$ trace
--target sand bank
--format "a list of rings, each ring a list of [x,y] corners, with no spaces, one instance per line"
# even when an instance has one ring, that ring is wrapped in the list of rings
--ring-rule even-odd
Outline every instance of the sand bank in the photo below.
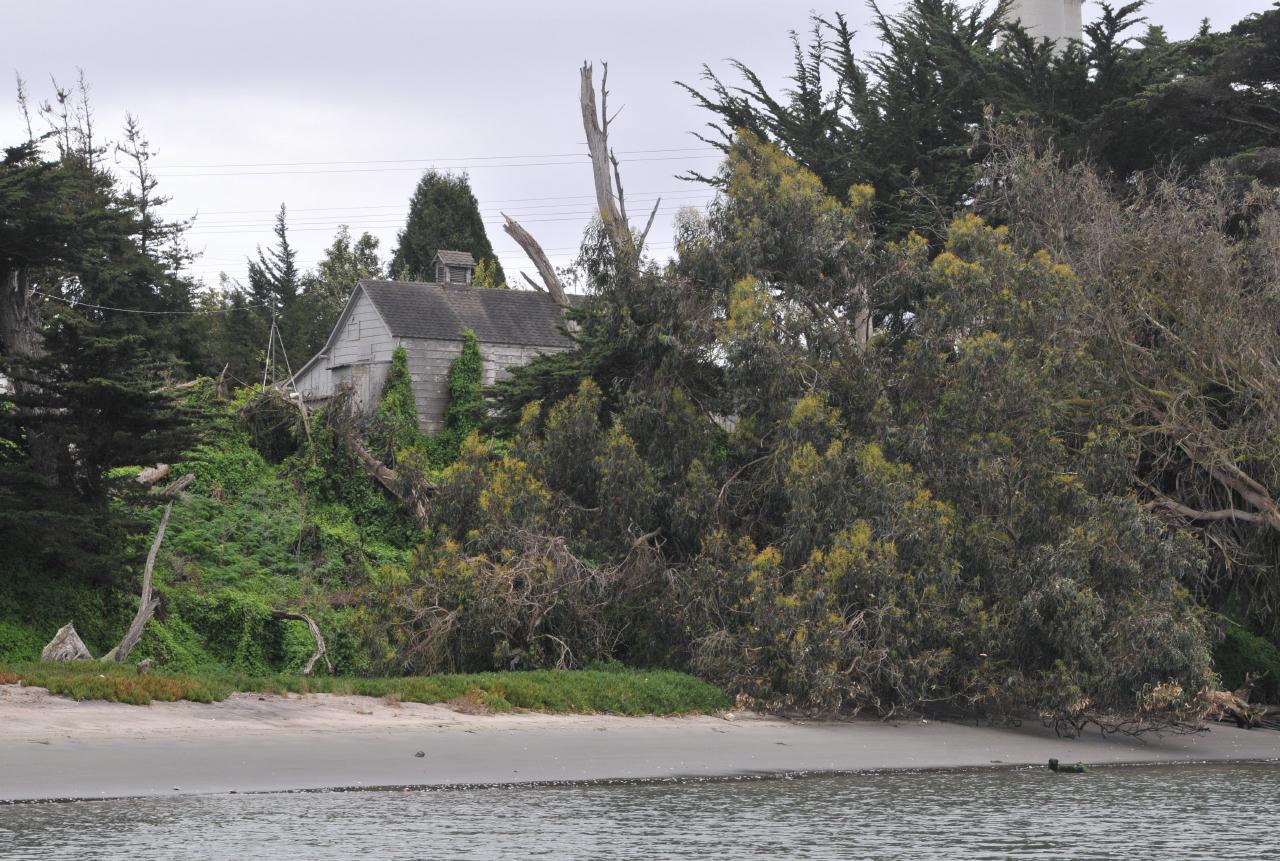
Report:
[[[451,786],[570,781],[711,778],[806,772],[1042,765],[1051,757],[1094,764],[1162,763],[1280,759],[1280,733],[1216,725],[1206,733],[1133,739],[1093,734],[1066,740],[1037,724],[1010,729],[925,721],[797,722],[739,714],[726,717],[641,718],[531,714],[473,715],[443,707],[335,695],[277,696],[238,693],[217,704],[157,703],[144,707],[56,698],[37,688],[0,685],[0,800],[15,800],[399,786]]]

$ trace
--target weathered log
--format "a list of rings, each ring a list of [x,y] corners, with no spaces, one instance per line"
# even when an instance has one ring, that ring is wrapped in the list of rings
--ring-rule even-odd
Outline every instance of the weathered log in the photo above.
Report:
[[[121,642],[104,657],[104,661],[112,660],[123,664],[142,636],[145,626],[156,610],[160,600],[152,596],[152,583],[155,564],[170,516],[173,505],[172,501],[166,505],[155,537],[152,544],[145,564],[142,587],[137,613]],[[194,476],[188,474],[187,478],[194,480]]]
[[[311,674],[317,661],[323,657],[328,670],[332,674],[334,670],[333,666],[327,655],[326,644],[316,622],[308,615],[303,613],[290,611],[273,611],[272,616],[277,619],[287,619],[305,622],[315,642],[316,650],[305,666],[302,674],[306,676]]]
[[[1261,726],[1266,710],[1252,706],[1235,692],[1221,691],[1209,691],[1206,695],[1209,706],[1205,719],[1220,721],[1233,720],[1239,728],[1255,728]]]
[[[170,465],[161,463],[151,467],[144,468],[135,479],[140,484],[151,486],[156,484],[167,476],[171,469]]]
[[[424,525],[429,521],[430,515],[425,498],[433,494],[435,490],[434,486],[428,485],[424,488],[422,493],[408,493],[402,486],[399,474],[371,454],[355,432],[348,432],[343,435],[343,439],[365,468],[369,475],[373,478],[397,499],[412,508],[415,518]]]
[[[41,655],[41,662],[65,662],[83,660],[92,660],[92,655],[76,632],[73,623],[69,622],[59,630],[51,641],[43,649]]]

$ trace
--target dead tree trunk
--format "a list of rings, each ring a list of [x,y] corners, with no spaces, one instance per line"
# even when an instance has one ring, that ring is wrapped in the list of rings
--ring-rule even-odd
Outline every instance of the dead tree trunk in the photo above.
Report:
[[[626,265],[638,265],[640,254],[662,199],[656,201],[643,232],[637,237],[632,232],[628,218],[618,162],[609,145],[608,132],[614,117],[608,116],[607,63],[602,63],[602,76],[598,111],[591,64],[584,62],[580,72],[580,105],[587,144],[592,166],[594,187],[598,210],[619,261],[626,261]]]
[[[127,632],[119,644],[102,658],[106,661],[113,660],[118,663],[124,663],[141,638],[146,624],[154,613],[159,603],[159,599],[152,596],[152,580],[156,561],[174,503],[170,501],[166,505],[158,528],[146,561],[138,610]]]
[[[602,64],[603,71],[598,108],[591,64],[584,62],[580,72],[580,106],[593,174],[593,182],[598,211],[616,257],[622,267],[628,269],[638,268],[642,250],[661,203],[661,197],[656,201],[643,230],[637,235],[633,233],[629,223],[618,161],[609,147],[608,130],[614,118],[608,115],[607,64]],[[559,305],[569,307],[564,288],[539,243],[519,224],[504,214],[504,230],[520,245],[537,269],[545,284],[545,289]],[[540,286],[526,277],[536,288]]]
[[[315,643],[316,651],[308,661],[303,670],[303,675],[307,676],[311,674],[317,661],[323,658],[330,674],[335,670],[327,654],[326,644],[316,622],[307,614],[289,611],[273,611],[272,616],[277,619],[285,619],[301,621],[306,623]]]

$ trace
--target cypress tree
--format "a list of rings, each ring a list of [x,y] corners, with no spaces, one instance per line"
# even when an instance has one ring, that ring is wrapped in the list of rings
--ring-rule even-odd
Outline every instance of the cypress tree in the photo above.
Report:
[[[432,265],[436,253],[442,249],[470,252],[478,263],[489,261],[492,268],[492,279],[495,284],[503,284],[505,279],[486,233],[477,202],[465,174],[456,176],[431,170],[422,177],[411,199],[406,226],[398,233],[398,244],[391,259],[390,274],[396,279],[434,281]]]

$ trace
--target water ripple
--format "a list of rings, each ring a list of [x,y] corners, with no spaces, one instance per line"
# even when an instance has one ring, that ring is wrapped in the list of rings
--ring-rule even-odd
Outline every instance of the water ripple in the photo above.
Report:
[[[1255,764],[1101,769],[1082,775],[1056,775],[1040,770],[868,774],[788,780],[426,791],[187,796],[0,807],[0,857],[9,861],[200,859],[235,861],[242,859],[459,859],[568,858],[599,859],[915,859],[1160,859],[1206,857],[1280,858],[1276,801],[1280,798],[1280,765]]]

